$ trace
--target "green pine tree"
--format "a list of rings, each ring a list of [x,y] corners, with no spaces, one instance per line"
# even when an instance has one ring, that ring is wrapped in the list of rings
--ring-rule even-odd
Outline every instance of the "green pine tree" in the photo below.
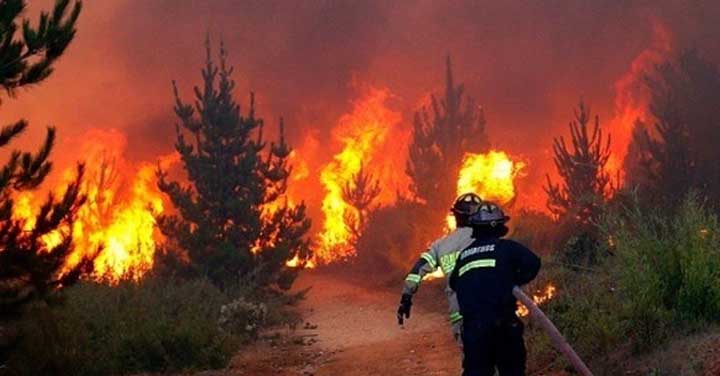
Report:
[[[596,263],[601,249],[597,224],[603,211],[607,193],[615,188],[605,168],[610,156],[611,137],[604,137],[597,115],[592,123],[590,109],[581,101],[578,108],[574,113],[575,118],[569,125],[571,137],[571,146],[567,144],[564,137],[555,138],[553,143],[554,161],[561,179],[560,183],[554,183],[547,174],[547,184],[544,188],[548,196],[547,207],[557,219],[558,225],[556,230],[560,238],[559,242],[564,246],[558,257],[573,265],[591,265]]]
[[[427,203],[432,210],[441,210],[445,211],[456,195],[456,183],[460,167],[465,153],[479,153],[488,151],[489,144],[485,129],[486,123],[482,109],[473,100],[464,96],[464,85],[455,85],[450,59],[448,56],[446,66],[446,84],[444,96],[440,101],[433,94],[429,108],[423,108],[415,114],[413,139],[409,147],[409,156],[406,172],[412,178],[411,190],[416,198]]]
[[[35,224],[31,230],[27,229],[25,220],[13,218],[13,199],[20,192],[34,189],[40,186],[51,170],[52,164],[49,157],[55,141],[56,131],[50,126],[43,143],[36,153],[16,151],[9,152],[10,159],[0,170],[0,358],[4,357],[3,351],[12,341],[14,331],[8,323],[21,313],[28,302],[39,300],[51,301],[59,289],[75,283],[82,274],[89,272],[92,265],[92,256],[88,256],[74,265],[69,265],[69,258],[73,251],[72,236],[72,223],[85,198],[79,192],[83,168],[79,165],[77,177],[67,188],[61,197],[49,196],[34,219]],[[42,12],[37,26],[33,27],[27,19],[19,20],[27,4],[21,0],[1,0],[0,5],[0,84],[11,98],[16,94],[16,90],[40,83],[52,73],[53,65],[64,52],[75,35],[75,25],[81,9],[81,2],[76,2],[71,6],[69,0],[57,0],[52,13]],[[23,119],[0,128],[0,148],[5,148],[28,128],[28,122]],[[55,245],[48,245],[42,238],[51,233],[60,234],[60,239]]]
[[[373,175],[367,172],[361,163],[360,170],[352,176],[352,180],[344,185],[342,189],[342,194],[344,201],[348,203],[353,209],[345,212],[344,221],[351,234],[351,243],[354,247],[368,225],[369,216],[374,209],[372,205],[381,192],[380,183]]]
[[[203,86],[195,88],[195,106],[183,103],[175,86],[175,112],[179,119],[176,148],[180,154],[189,184],[169,181],[165,172],[159,170],[159,188],[168,195],[179,214],[159,217],[159,226],[174,247],[185,252],[189,261],[188,266],[193,274],[206,276],[221,287],[249,281],[259,286],[277,285],[282,288],[289,288],[298,270],[286,266],[287,261],[296,257],[301,261],[309,258],[309,242],[306,235],[310,227],[310,220],[306,217],[304,203],[294,206],[288,203],[284,195],[291,170],[287,163],[291,150],[285,141],[283,123],[281,119],[278,143],[267,145],[263,138],[263,121],[255,115],[254,95],[251,95],[249,108],[244,116],[233,97],[234,82],[231,77],[232,68],[228,66],[225,48],[221,44],[219,66],[213,61],[208,40],[206,48],[206,63],[202,72]],[[275,207],[274,211],[265,211],[270,206]]]
[[[561,179],[561,183],[553,183],[547,174],[547,184],[544,188],[548,196],[548,209],[556,216],[560,218],[567,218],[575,223],[586,224],[599,220],[600,211],[608,190],[612,188],[611,179],[605,168],[610,156],[610,136],[604,137],[599,121],[599,117],[595,116],[592,128],[589,128],[591,118],[590,109],[581,101],[574,114],[575,118],[569,125],[571,136],[571,148],[566,142],[564,137],[555,138],[553,143],[554,161]]]

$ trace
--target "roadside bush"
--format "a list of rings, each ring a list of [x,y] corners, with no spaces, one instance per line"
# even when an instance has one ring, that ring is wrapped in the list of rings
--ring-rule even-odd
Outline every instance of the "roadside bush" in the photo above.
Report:
[[[37,307],[23,324],[25,334],[18,350],[7,365],[11,374],[56,374],[99,375],[173,371],[224,367],[241,345],[252,338],[268,316],[268,305],[238,300],[234,301],[206,280],[202,279],[179,282],[171,279],[151,278],[138,283],[127,281],[114,286],[92,283],[86,283],[67,289],[64,304],[55,309]]]
[[[650,352],[661,348],[668,341],[720,321],[720,225],[716,216],[698,200],[697,196],[691,195],[684,202],[678,211],[653,213],[635,203],[626,204],[604,220],[600,232],[607,242],[597,242],[595,252],[599,257],[592,266],[568,265],[562,254],[556,254],[546,260],[538,280],[525,288],[529,293],[550,283],[557,287],[557,295],[541,307],[597,375],[613,375],[625,372],[623,362],[639,352]],[[531,371],[562,369],[567,366],[552,347],[546,334],[530,320],[527,339]]]
[[[623,295],[624,310],[628,317],[628,325],[638,346],[642,348],[651,346],[666,333],[665,328],[693,328],[707,323],[720,321],[720,241],[720,225],[716,216],[695,195],[691,193],[671,218],[666,214],[650,213],[635,206],[625,210],[625,215],[608,224],[609,231],[615,240],[616,264],[612,271],[619,284],[619,290]]]

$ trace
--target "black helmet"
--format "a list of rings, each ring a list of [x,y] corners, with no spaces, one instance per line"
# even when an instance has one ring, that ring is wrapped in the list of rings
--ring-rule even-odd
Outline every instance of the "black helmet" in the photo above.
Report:
[[[494,227],[498,227],[503,225],[511,218],[506,215],[498,205],[489,201],[483,201],[479,206],[475,213],[471,214],[468,219],[469,226],[487,227],[485,226]]]
[[[470,216],[476,213],[484,201],[477,195],[473,193],[464,193],[457,198],[452,206],[451,211],[455,217],[457,227],[468,226]]]

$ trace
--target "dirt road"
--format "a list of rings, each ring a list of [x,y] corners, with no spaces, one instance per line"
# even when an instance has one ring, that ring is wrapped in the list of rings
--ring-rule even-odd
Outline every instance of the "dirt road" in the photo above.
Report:
[[[312,288],[300,307],[309,326],[292,333],[293,338],[302,339],[280,344],[260,345],[254,351],[240,355],[232,364],[233,374],[244,375],[276,375],[359,376],[363,375],[406,376],[412,374],[421,374],[429,376],[460,375],[460,353],[450,333],[446,318],[437,305],[445,302],[427,302],[431,299],[443,298],[441,294],[424,293],[416,299],[411,318],[402,329],[398,326],[395,317],[400,281],[395,288],[371,288],[361,286],[366,284],[356,278],[346,278],[336,275],[316,273],[304,273],[296,283],[295,289]],[[437,291],[441,287],[428,285],[427,290],[433,288]],[[435,304],[432,310],[425,307]]]

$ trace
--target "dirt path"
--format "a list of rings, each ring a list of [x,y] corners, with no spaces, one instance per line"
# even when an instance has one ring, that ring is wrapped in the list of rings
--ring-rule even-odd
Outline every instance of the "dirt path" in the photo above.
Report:
[[[421,372],[425,375],[459,375],[459,352],[452,338],[446,323],[446,315],[425,310],[421,301],[414,308],[411,318],[402,329],[398,326],[395,317],[398,299],[398,294],[389,290],[372,291],[336,277],[318,275],[298,282],[298,287],[312,285],[313,289],[304,304],[307,321],[318,324],[316,346],[332,354],[322,366],[317,369],[317,375],[406,375]]]
[[[425,309],[421,301],[413,307],[412,316],[403,329],[398,326],[395,317],[398,295],[389,288],[377,290],[359,286],[349,279],[326,274],[305,273],[296,283],[296,289],[311,287],[311,291],[300,307],[309,326],[293,333],[294,338],[303,340],[289,343],[260,345],[250,353],[242,354],[230,365],[236,375],[277,375],[358,376],[363,375],[406,376],[410,374],[437,375],[460,375],[460,353],[450,334],[445,315]]]

